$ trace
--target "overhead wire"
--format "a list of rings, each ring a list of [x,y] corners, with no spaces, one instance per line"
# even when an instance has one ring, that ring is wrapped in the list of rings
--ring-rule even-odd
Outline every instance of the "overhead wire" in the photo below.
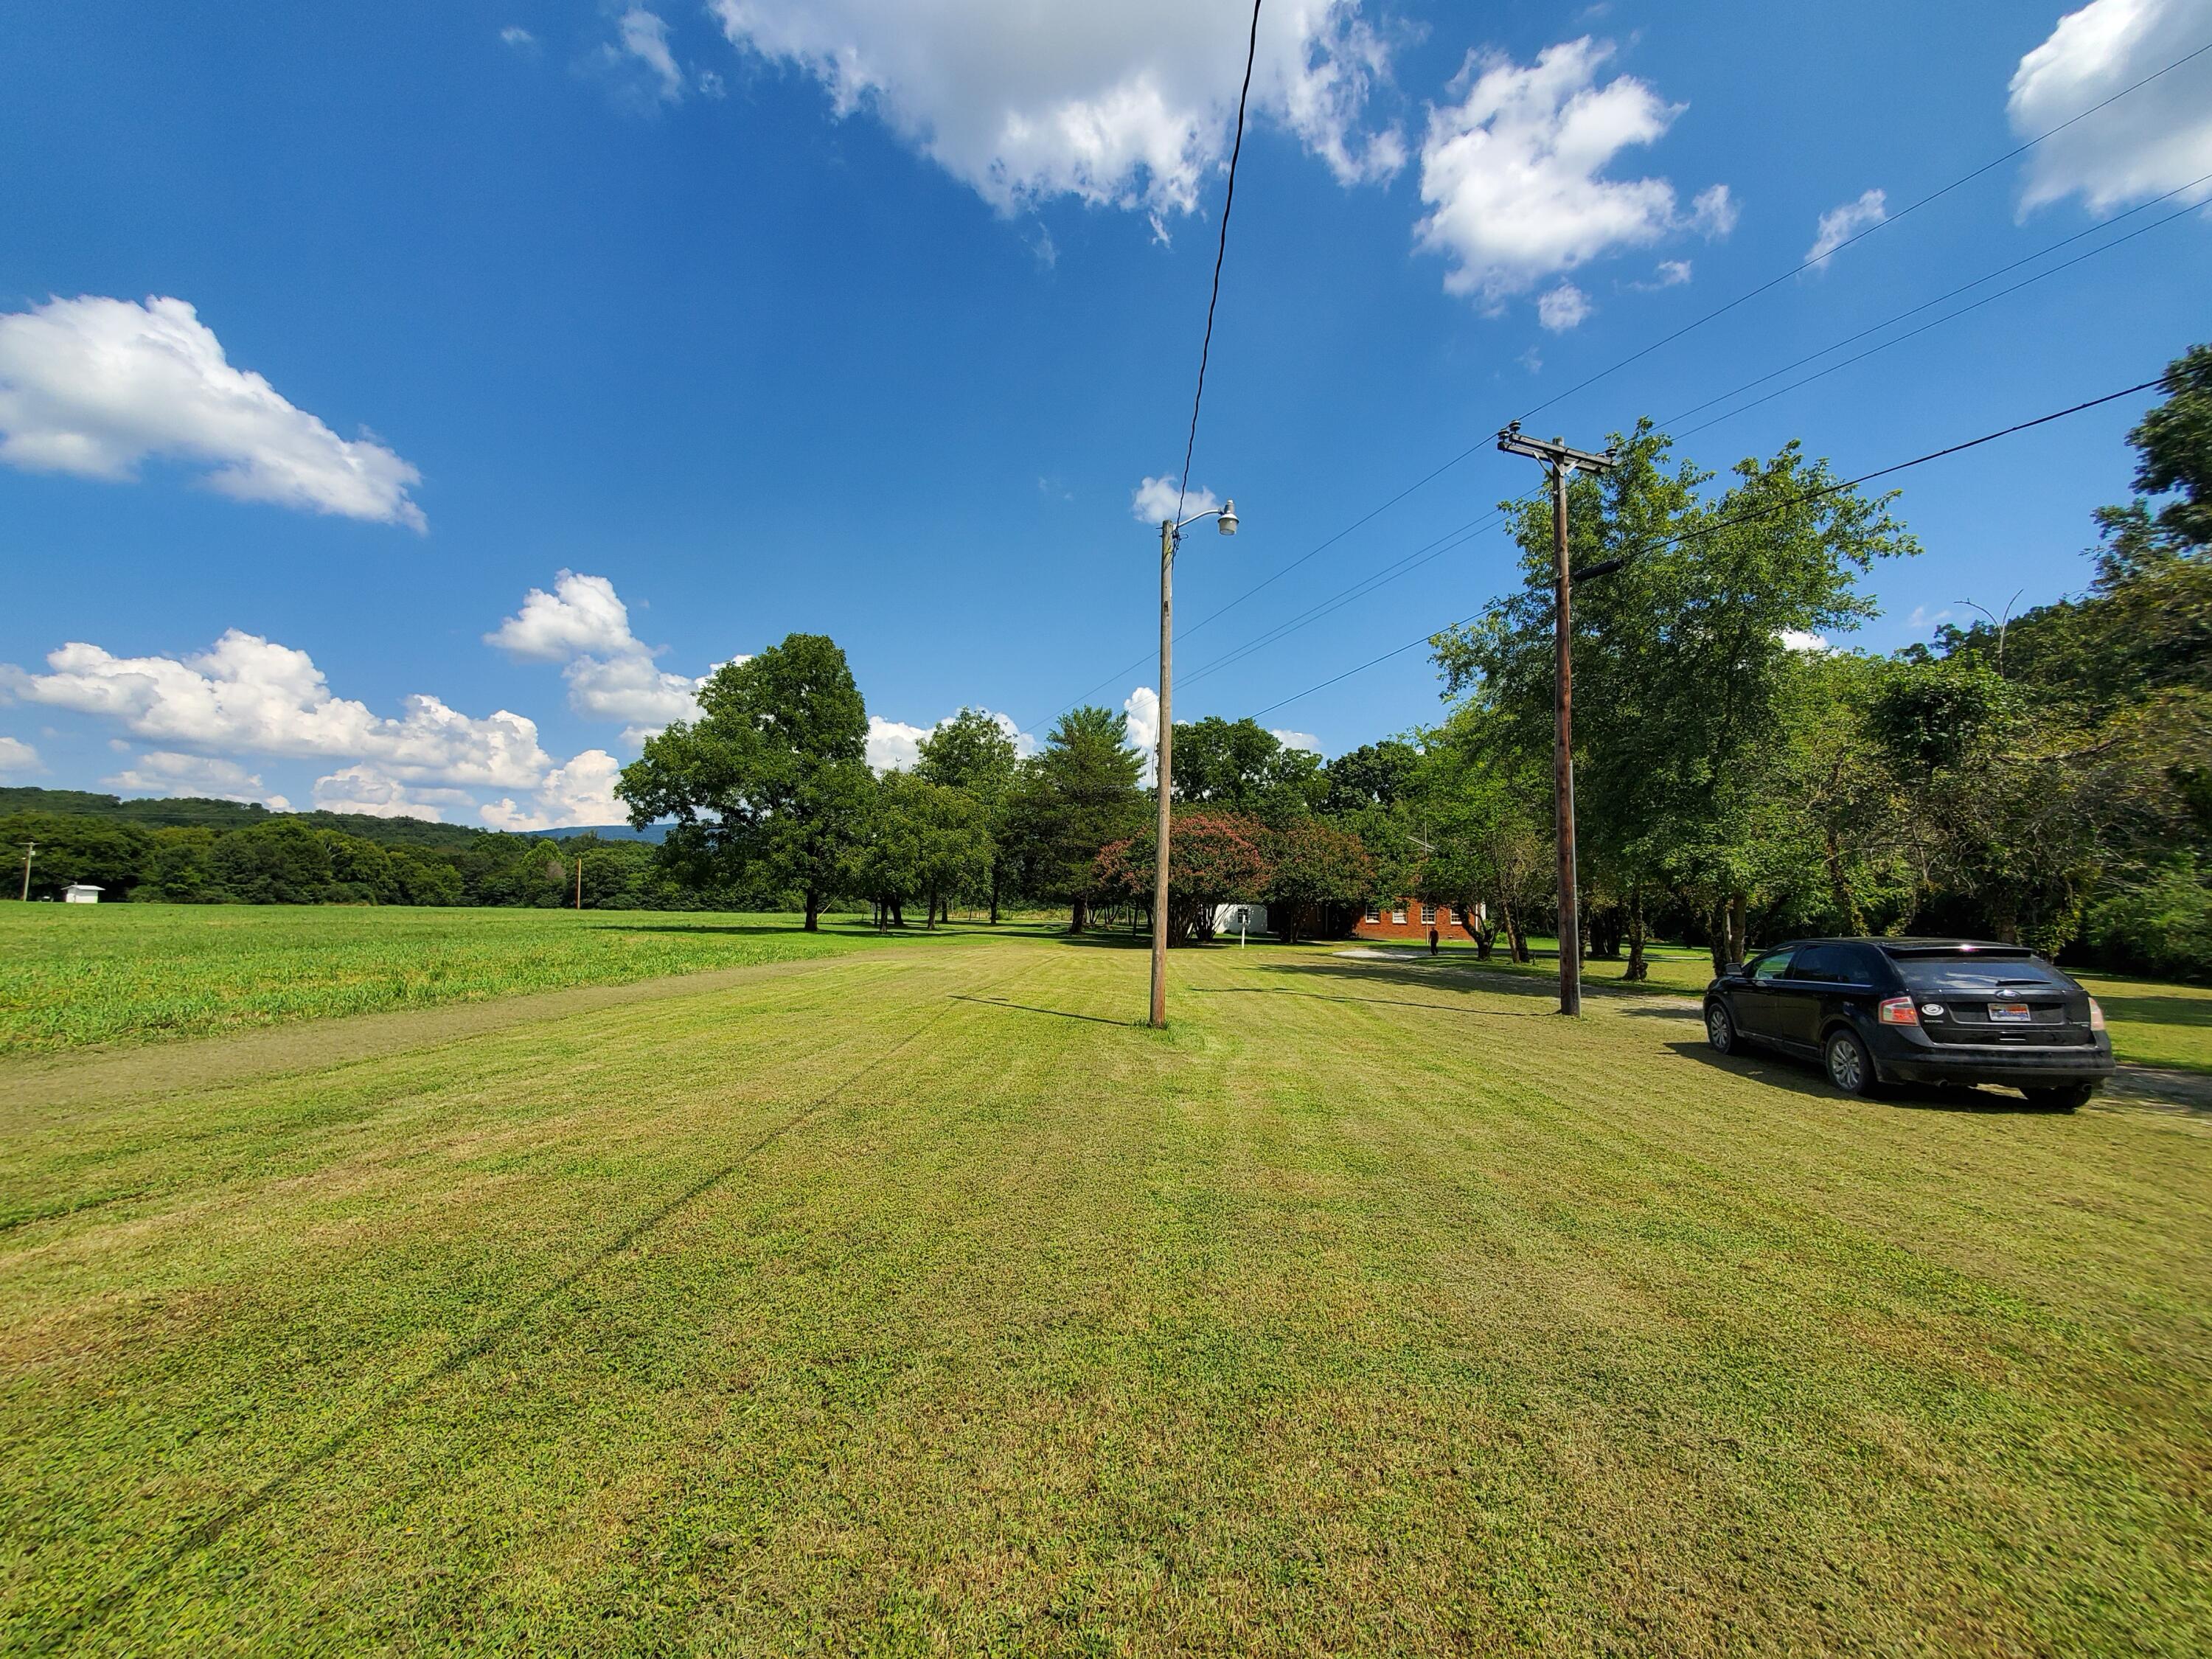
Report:
[[[1868,483],[1965,452],[2159,386],[2171,389],[2170,375],[2164,373],[2148,380],[1805,493],[1753,513],[1737,515],[1633,550],[1622,556],[1623,562],[1764,519]],[[1255,711],[1249,718],[1257,719],[1410,651],[1485,614],[1480,610]]]
[[[1256,55],[1256,35],[1261,0],[1255,0],[1248,42],[1248,58],[1240,94],[1206,323],[1184,462],[1179,478],[1176,521],[1180,524],[1188,489],[1223,268],[1249,90]]]
[[[2033,149],[2051,137],[2212,51],[2212,40],[1990,161],[1984,163],[1824,251],[1816,258],[1809,258],[1534,406],[1521,417],[1523,422],[1625,368],[1852,246],[1894,224],[1998,167]]]
[[[1877,224],[1870,226],[1838,243],[1822,255],[1820,259],[1807,259],[1789,270],[1751,289],[1605,368],[1535,405],[1521,418],[1524,421],[1571,396],[1592,386],[1711,321],[1778,286],[1816,264],[1823,262],[1844,248],[1866,239],[1887,225],[1896,223],[1921,209],[1952,193],[1964,185],[2033,149],[2050,138],[2084,120],[2177,70],[2212,52],[2212,41],[2207,41],[2203,45],[2112,94],[2098,103],[2057,124],[1934,191],[1923,195]],[[1382,514],[1432,483],[1475,454],[1489,447],[1490,440],[1486,437],[1470,445],[1413,483],[1405,487],[1304,553],[1187,627],[1177,629],[1175,637],[1178,642],[1195,634],[1307,563]],[[2098,230],[2107,228],[2112,222],[2107,222],[2106,225],[2097,227],[2053,244],[2036,254],[2032,254],[1990,273],[1972,283],[1962,285],[1873,327],[1845,338],[1831,346],[1744,385],[1729,392],[1720,394],[1719,398],[1710,399],[1690,410],[1684,411],[1684,415],[1698,412],[1718,401],[1723,401],[1752,389],[1778,374],[1789,373],[1791,369],[1814,361],[1881,329],[1916,314],[1931,306],[1942,303],[1944,300],[1954,297],[2020,266],[2030,263]],[[1148,653],[1133,659],[1127,664],[1095,683],[1057,712],[1063,714],[1099,691],[1117,683],[1129,674],[1143,667],[1152,659]],[[1188,481],[1190,460],[1194,451],[1194,439],[1198,412],[1197,402],[1194,398],[1191,435],[1187,449],[1184,470],[1179,488],[1187,490]],[[2149,229],[2157,228],[2185,215],[2176,214],[2103,246],[2094,252],[2103,252]],[[1212,325],[1213,301],[1210,299],[1206,345],[1202,346],[1199,393],[1201,398],[1206,352],[1210,348],[1210,339]],[[1225,248],[1225,240],[1228,213],[1225,203],[1222,229],[1221,247],[1218,247],[1214,281],[1214,295],[1217,300],[1222,257],[1222,248]],[[2130,210],[2130,214],[2145,210],[2182,192],[2195,188],[2207,180],[2201,179],[2190,185],[2142,204],[2137,209]],[[1248,94],[1251,70],[1251,52],[1255,48],[1258,7],[1255,3],[1252,31],[1252,42],[1248,47],[1248,61],[1245,86]],[[1965,307],[1937,321],[1945,321],[2004,295],[2001,293],[1977,302],[1975,307]],[[1241,147],[1241,138],[1243,122],[1244,94],[1241,94],[1237,131],[1237,146]],[[1233,148],[1229,186],[1229,199],[1233,200],[1235,161],[1236,151]],[[1847,364],[1838,363],[1816,375],[1808,377],[1796,385],[1806,384]],[[2039,275],[2048,276],[2081,261],[2077,259]],[[1739,413],[1768,399],[1763,398],[1730,413]],[[2008,295],[2027,286],[2030,283],[2023,283],[2004,291]],[[1210,665],[1198,672],[1201,673],[1208,672],[1217,665]],[[1710,422],[1691,430],[1698,431],[1713,423]],[[1177,517],[1181,518],[1182,498],[1179,495]],[[1893,341],[1874,349],[1880,350],[1899,342]],[[1909,334],[1899,337],[1899,340],[1913,337]],[[1871,350],[1860,356],[1875,355]],[[1912,333],[1924,332],[1924,328]],[[1785,392],[1795,386],[1780,389]],[[1678,416],[1671,418],[1679,419],[1684,416]]]

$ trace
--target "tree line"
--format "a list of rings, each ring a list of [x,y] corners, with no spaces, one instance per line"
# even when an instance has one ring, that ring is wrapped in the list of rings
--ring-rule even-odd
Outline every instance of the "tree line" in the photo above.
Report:
[[[1614,439],[1615,468],[1571,484],[1571,562],[1619,568],[1577,588],[1577,754],[1587,950],[1641,978],[1650,938],[1704,945],[1719,964],[1783,936],[1914,931],[1985,935],[2144,971],[2203,975],[2212,945],[2212,346],[2174,362],[2167,397],[2134,428],[2136,499],[2098,512],[2087,590],[2014,618],[1942,628],[1932,643],[1882,657],[1826,644],[1875,611],[1858,581],[1880,563],[1919,552],[1888,496],[1848,489],[1797,446],[1738,465],[1721,490],[1648,422]],[[878,774],[866,763],[867,710],[843,653],[827,636],[797,634],[710,677],[696,717],[650,738],[617,787],[635,826],[665,825],[665,843],[542,840],[418,823],[273,814],[216,803],[105,802],[117,812],[20,811],[33,790],[0,793],[0,836],[43,843],[33,890],[78,878],[159,900],[559,905],[574,901],[574,855],[583,856],[586,905],[598,908],[792,908],[813,929],[825,910],[859,908],[882,927],[937,926],[954,908],[1060,907],[1074,932],[1149,909],[1155,854],[1151,793],[1121,714],[1094,705],[1069,708],[1028,756],[1002,719],[967,708],[924,738],[913,768]],[[1174,943],[1204,936],[1218,905],[1259,902],[1289,936],[1343,931],[1366,902],[1410,897],[1453,907],[1486,956],[1553,930],[1552,526],[1548,504],[1510,505],[1523,580],[1475,620],[1431,641],[1447,702],[1437,723],[1323,761],[1246,720],[1178,723],[1168,929]]]

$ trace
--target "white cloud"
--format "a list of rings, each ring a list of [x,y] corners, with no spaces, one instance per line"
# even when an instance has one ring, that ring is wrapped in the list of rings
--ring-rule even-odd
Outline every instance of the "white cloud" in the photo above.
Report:
[[[482,819],[493,829],[514,830],[612,824],[628,822],[628,806],[613,793],[622,763],[605,750],[594,749],[580,752],[563,766],[550,770],[526,807],[505,798],[481,808]]]
[[[726,36],[739,50],[802,70],[826,88],[839,118],[866,109],[878,116],[911,145],[1005,212],[1059,197],[1147,211],[1163,237],[1165,216],[1194,210],[1202,179],[1226,159],[1244,62],[1249,13],[1234,5],[1190,6],[1182,0],[1119,0],[1114,4],[1037,5],[1034,0],[711,0]],[[1405,163],[1405,146],[1395,130],[1366,128],[1366,106],[1388,76],[1388,52],[1354,0],[1277,0],[1261,13],[1251,100],[1255,114],[1283,125],[1344,183],[1390,177]]]
[[[560,663],[582,654],[616,655],[643,653],[645,649],[630,628],[627,605],[617,595],[610,579],[562,570],[557,573],[554,592],[530,588],[518,612],[484,636],[485,641],[519,658]]]
[[[1540,324],[1548,331],[1557,332],[1572,330],[1587,319],[1593,308],[1586,294],[1571,283],[1564,282],[1539,297],[1538,308]]]
[[[895,769],[912,769],[920,759],[920,744],[957,716],[946,715],[929,727],[870,715],[866,759],[878,773]],[[1038,746],[1035,735],[1023,731],[1012,717],[1001,712],[984,710],[1013,744],[1018,756],[1025,757],[1035,753]]]
[[[1950,608],[1947,607],[1931,612],[1925,605],[1917,605],[1906,619],[1908,626],[1915,629],[1935,626],[1950,619],[1954,613]]]
[[[316,810],[386,817],[404,817],[446,822],[446,809],[468,810],[476,805],[466,793],[457,789],[417,787],[397,780],[374,766],[362,765],[317,778],[312,791]]]
[[[2094,213],[2173,191],[2212,172],[2212,53],[2183,65],[2038,146],[2029,157],[2021,212],[2079,193]],[[2048,40],[2022,58],[2010,84],[2008,112],[2014,133],[2032,139],[2181,58],[2212,38],[2212,0],[2096,0],[2062,17]],[[2212,194],[2212,185],[2191,192],[2199,201]]]
[[[652,660],[659,651],[642,643],[632,631],[627,607],[606,577],[559,571],[553,592],[531,588],[519,611],[483,638],[487,642],[520,659],[563,663],[570,707],[586,718],[624,723],[626,740],[640,742],[676,720],[696,718],[696,694],[705,681],[662,671]]]
[[[617,21],[617,44],[607,49],[617,61],[626,58],[642,66],[655,82],[656,96],[667,102],[681,100],[685,79],[669,46],[667,25],[659,15],[642,5],[631,5]]]
[[[1692,265],[1689,260],[1669,260],[1662,262],[1656,267],[1656,281],[1648,286],[1662,289],[1689,283],[1692,278]]]
[[[1135,687],[1122,706],[1130,742],[1142,757],[1140,780],[1148,788],[1157,780],[1157,758],[1159,726],[1158,697],[1156,689],[1142,686]]]
[[[1155,526],[1165,520],[1218,511],[1222,504],[1209,489],[1200,489],[1180,497],[1177,479],[1170,475],[1157,477],[1146,477],[1132,493],[1132,515],[1140,522]]]
[[[0,690],[27,701],[110,719],[140,738],[210,750],[373,761],[397,777],[459,786],[532,787],[550,765],[531,720],[502,709],[481,719],[461,714],[430,695],[408,696],[397,719],[376,716],[361,702],[335,697],[307,653],[232,629],[205,652],[193,656],[119,658],[94,645],[71,641],[49,654],[45,675],[0,664]]]
[[[185,301],[154,296],[143,304],[86,295],[0,316],[0,459],[16,467],[114,481],[131,479],[142,462],[155,456],[210,467],[205,482],[227,495],[327,514],[425,529],[424,517],[407,492],[421,477],[415,467],[368,436],[348,441],[279,395],[261,375],[231,366],[220,342]]]
[[[1285,748],[1310,751],[1317,755],[1322,752],[1320,743],[1315,735],[1293,730],[1271,729],[1271,733]]]
[[[536,45],[535,37],[529,30],[520,26],[508,26],[500,31],[499,38],[504,44],[519,50]]]
[[[1648,84],[1626,75],[1598,86],[1597,70],[1612,54],[1612,46],[1586,38],[1548,47],[1525,69],[1498,55],[1471,55],[1462,75],[1468,84],[1464,100],[1432,110],[1421,151],[1420,195],[1432,211],[1416,225],[1417,246],[1452,260],[1444,288],[1490,307],[1601,256],[1687,230],[1724,236],[1735,225],[1735,208],[1724,185],[1710,187],[1683,216],[1673,185],[1664,179],[1613,179],[1599,176],[1622,149],[1658,141],[1686,106],[1666,104]]]
[[[198,755],[158,750],[141,754],[133,766],[101,781],[106,787],[147,795],[203,797],[263,804],[278,811],[289,810],[287,799],[266,791],[260,778],[234,761]]]
[[[933,729],[870,715],[866,741],[866,763],[878,772],[911,769],[919,761],[919,744]]]
[[[1854,200],[1841,204],[1822,214],[1818,222],[1815,239],[1804,257],[1805,264],[1821,266],[1837,249],[1887,219],[1885,191],[1869,188]]]
[[[1832,650],[1831,642],[1817,633],[1803,630],[1783,629],[1777,637],[1790,651],[1816,653]]]
[[[37,751],[33,745],[11,737],[0,737],[0,776],[35,774],[44,769]]]

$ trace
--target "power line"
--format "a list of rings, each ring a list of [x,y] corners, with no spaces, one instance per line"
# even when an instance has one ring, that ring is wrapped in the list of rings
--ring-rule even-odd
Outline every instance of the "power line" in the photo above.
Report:
[[[1240,96],[1212,284],[1184,465],[1179,480],[1176,520],[1181,522],[1188,483],[1224,261],[1247,104],[1256,52],[1256,33],[1261,0],[1255,0],[1248,45],[1248,58]]]
[[[1881,229],[1887,224],[1893,224],[1925,206],[1951,193],[1973,179],[2026,153],[2052,137],[2096,113],[2165,76],[2212,52],[2212,40],[2148,76],[2112,94],[2099,103],[2060,123],[1968,173],[1916,200],[1878,224],[1869,227],[1839,243],[1823,258],[1828,258]],[[1382,514],[1425,487],[1479,452],[1490,447],[1491,440],[1486,436],[1450,458],[1413,483],[1407,486],[1306,552],[1220,606],[1186,629],[1179,630],[1176,636],[1177,640],[1188,638],[1244,603],[1293,571],[1302,567],[1354,532],[1363,527]],[[1808,260],[1753,289],[1645,347],[1606,368],[1536,405],[1521,418],[1525,421],[1564,399],[1593,385],[1645,356],[1659,349],[1762,294],[1768,291],[1806,270],[1820,261]],[[1966,284],[1921,306],[1892,318],[1886,323],[1875,325],[1874,329],[1863,331],[1797,362],[1748,383],[1692,410],[1684,411],[1684,415],[1698,412],[1715,402],[1721,401],[1753,388],[1776,375],[1788,373],[1790,369],[1815,360],[1831,351],[1838,349],[1883,327],[1889,326],[1934,305],[2003,274],[2007,271],[2045,255],[2077,240],[2079,236],[2066,239],[2023,259],[2001,268],[1971,283]],[[1098,692],[1121,681],[1128,675],[1143,667],[1152,659],[1148,652],[1099,680],[1079,695],[1058,712],[1063,714]],[[2136,209],[2130,210],[2130,213],[2142,210],[2180,192],[2170,191],[2166,197],[2156,198]],[[1188,447],[1182,487],[1187,489],[1191,449]],[[2106,226],[2094,227],[2079,234],[2087,235],[2106,228],[2113,222],[2107,222]],[[1210,302],[1207,331],[1207,337],[1209,343],[1212,326],[1212,307]],[[1194,402],[1192,442],[1194,446],[1197,410]],[[1234,155],[1232,154],[1231,191],[1233,197],[1234,171]],[[1218,252],[1216,275],[1216,293],[1218,289],[1220,258]],[[2181,187],[2185,191],[2205,181],[2200,179],[2191,185]],[[1240,98],[1239,140],[1241,145],[1242,117],[1243,105]],[[1204,368],[1204,353],[1202,349],[1200,387],[1201,394]],[[1255,40],[1256,36],[1257,8],[1255,4],[1254,26]],[[1225,244],[1226,211],[1224,208],[1223,237]],[[1251,66],[1248,60],[1247,88]],[[1179,496],[1178,518],[1181,517]],[[2117,241],[2106,246],[2118,246]],[[1681,415],[1671,418],[1680,419]],[[1701,427],[1692,430],[1705,429]],[[1745,405],[1748,408],[1756,405]]]
[[[1997,441],[2145,391],[2171,385],[2164,373],[2152,380],[1811,491],[1758,511],[1721,520],[1622,555],[1623,562],[1758,520],[1850,489]],[[1251,718],[1257,719],[1389,660],[1482,616],[1479,611],[1255,711]]]
[[[2131,216],[2212,182],[2210,173],[2106,221],[2070,235],[1805,356],[1766,374],[1668,416],[1659,423],[1662,430],[1670,429],[1674,423],[1721,404],[1969,291],[2091,236],[2100,234]],[[2111,251],[2136,237],[2198,211],[2194,204],[1980,301],[1936,320],[1929,328],[2015,292],[2087,259]],[[1788,391],[1926,331],[1923,328],[1901,336],[1780,390]],[[1713,423],[1710,422],[1674,436],[1686,436]],[[1750,403],[1730,415],[1758,405]]]
[[[1936,201],[2174,70],[2212,51],[2212,40],[2085,110],[1918,199],[1900,210],[1840,241],[1818,258],[1807,259],[1534,406],[1521,417],[1523,422],[1679,339],[1784,283]]]

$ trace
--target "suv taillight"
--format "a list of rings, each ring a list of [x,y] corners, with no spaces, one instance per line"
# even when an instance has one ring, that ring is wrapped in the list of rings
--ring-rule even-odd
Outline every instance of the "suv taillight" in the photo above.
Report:
[[[2106,1017],[2098,1001],[2093,997],[2088,1000],[2090,1029],[2094,1032],[2104,1032],[2107,1030]]]
[[[1913,998],[1907,995],[1884,1000],[1879,1006],[1879,1019],[1881,1024],[1897,1025],[1918,1025],[1919,1015]]]

